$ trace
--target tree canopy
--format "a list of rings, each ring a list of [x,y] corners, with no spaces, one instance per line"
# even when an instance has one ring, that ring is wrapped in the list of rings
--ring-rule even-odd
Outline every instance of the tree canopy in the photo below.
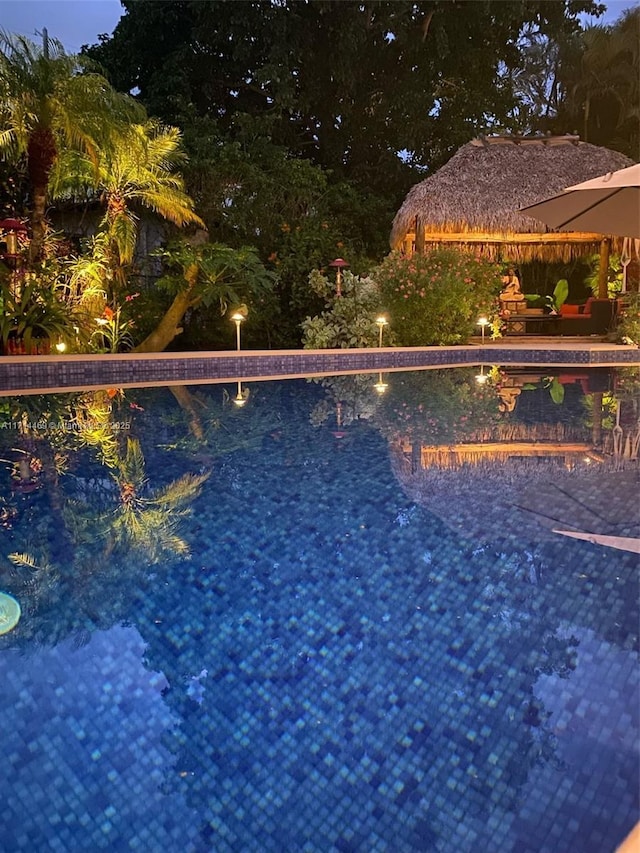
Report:
[[[411,163],[436,166],[472,136],[506,124],[518,96],[502,68],[516,66],[520,59],[520,37],[525,27],[532,27],[541,37],[562,40],[579,31],[578,13],[602,9],[588,0],[507,2],[372,0],[363,3],[332,0],[287,0],[233,3],[216,0],[123,0],[125,12],[112,37],[90,52],[112,72],[114,83],[124,91],[134,90],[153,113],[181,126],[190,115],[209,116],[228,129],[239,112],[273,117],[273,143],[284,144],[293,155],[306,158],[337,175],[387,192],[410,174],[399,152]]]
[[[184,178],[213,239],[239,246],[252,244],[280,278],[281,316],[293,307],[295,315],[315,314],[320,307],[306,285],[309,270],[339,256],[347,257],[355,273],[363,273],[387,252],[391,219],[410,186],[448,160],[455,150],[475,136],[495,132],[531,132],[542,128],[550,110],[543,104],[554,70],[548,58],[580,37],[580,13],[598,14],[605,8],[588,0],[526,0],[522,2],[459,0],[368,0],[280,0],[233,2],[222,0],[121,0],[125,12],[113,34],[87,52],[106,69],[117,89],[134,92],[153,116],[182,128],[190,160]],[[535,59],[527,46],[536,46],[544,58]]]
[[[581,14],[599,15],[606,7],[587,0],[240,0],[121,0],[124,13],[112,36],[104,36],[80,58],[67,56],[59,43],[47,39],[41,49],[22,37],[2,36],[0,58],[0,203],[12,211],[24,175],[29,185],[27,209],[31,222],[30,265],[42,254],[47,203],[55,196],[107,202],[100,240],[93,242],[96,270],[110,263],[115,292],[131,272],[139,211],[145,207],[178,226],[190,223],[205,226],[212,244],[242,252],[250,246],[278,286],[263,303],[263,325],[270,343],[286,346],[299,343],[301,320],[320,311],[318,296],[308,286],[308,273],[339,255],[347,259],[354,275],[364,274],[387,253],[392,217],[410,186],[438,168],[474,136],[494,133],[579,132],[584,139],[637,156],[639,142],[638,9],[628,12],[615,25],[581,28]],[[6,173],[8,156],[16,173]]]

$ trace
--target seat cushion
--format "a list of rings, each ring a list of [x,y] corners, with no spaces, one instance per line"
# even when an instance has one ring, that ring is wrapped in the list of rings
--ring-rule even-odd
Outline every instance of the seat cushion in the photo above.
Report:
[[[576,304],[571,304],[565,303],[561,305],[559,310],[561,316],[578,315],[580,312],[580,310],[583,306]]]

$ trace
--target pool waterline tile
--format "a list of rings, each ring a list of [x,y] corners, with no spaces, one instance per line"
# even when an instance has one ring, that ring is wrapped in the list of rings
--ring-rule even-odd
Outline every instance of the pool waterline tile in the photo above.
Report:
[[[249,351],[179,353],[167,352],[149,354],[13,356],[0,358],[0,396],[16,393],[27,394],[45,390],[54,391],[82,389],[88,387],[112,387],[125,388],[155,385],[212,383],[233,380],[253,380],[358,373],[372,371],[394,371],[487,364],[607,367],[640,364],[640,349],[632,346],[591,342],[570,343],[565,340],[560,343],[550,342],[539,344],[493,342],[483,346],[317,350]]]

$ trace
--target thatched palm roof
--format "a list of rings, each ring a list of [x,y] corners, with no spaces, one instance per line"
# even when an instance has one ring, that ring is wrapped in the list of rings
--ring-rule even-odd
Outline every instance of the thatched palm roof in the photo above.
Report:
[[[556,137],[498,137],[474,140],[464,146],[437,172],[412,188],[394,219],[390,241],[392,249],[400,248],[408,235],[416,234],[416,247],[424,238],[425,244],[474,242],[480,252],[492,258],[501,252],[516,262],[536,257],[547,260],[565,260],[596,248],[602,238],[599,234],[591,238],[566,232],[554,232],[542,223],[519,212],[519,208],[560,192],[566,187],[633,164],[629,158],[617,152],[580,141],[574,136]],[[536,236],[545,234],[555,235],[551,237]]]
[[[539,544],[547,539],[558,540],[557,534],[551,532],[554,527],[597,533],[636,537],[640,534],[640,521],[635,504],[627,497],[638,492],[640,473],[636,460],[625,470],[614,470],[610,457],[597,462],[592,454],[589,462],[585,453],[572,451],[556,457],[513,457],[508,461],[495,455],[457,466],[433,464],[425,468],[421,459],[417,468],[398,443],[390,446],[390,467],[406,496],[442,520],[448,527],[470,539],[481,541],[513,536]]]

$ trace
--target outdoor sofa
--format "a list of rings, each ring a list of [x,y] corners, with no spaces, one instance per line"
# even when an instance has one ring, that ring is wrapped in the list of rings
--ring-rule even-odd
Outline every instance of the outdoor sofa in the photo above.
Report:
[[[589,297],[584,304],[576,304],[564,303],[559,310],[559,334],[564,335],[579,335],[606,334],[613,325],[615,301],[607,299],[598,299],[594,297]]]

